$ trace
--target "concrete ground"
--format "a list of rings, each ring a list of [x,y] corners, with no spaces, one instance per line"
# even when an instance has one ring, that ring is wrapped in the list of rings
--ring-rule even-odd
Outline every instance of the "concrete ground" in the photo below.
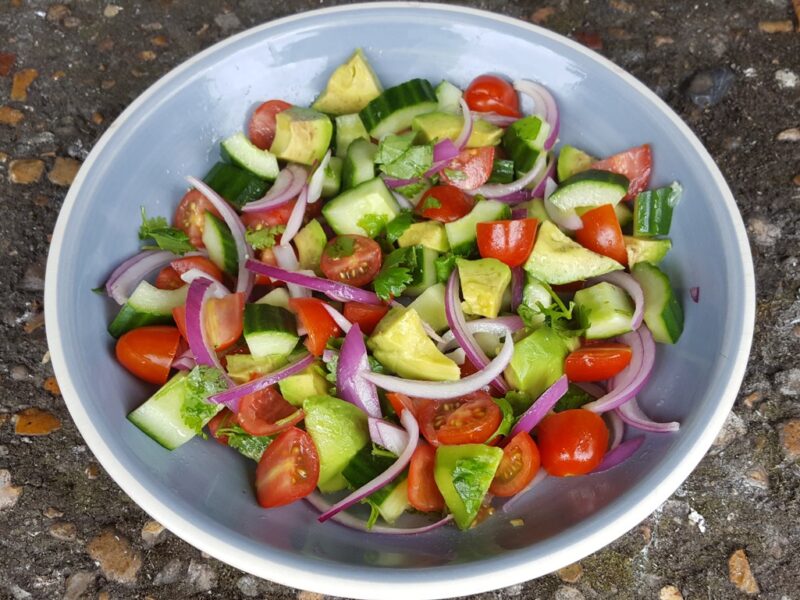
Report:
[[[654,514],[609,547],[558,573],[479,598],[661,598],[736,598],[751,594],[775,600],[800,599],[800,369],[796,357],[800,348],[800,241],[800,32],[796,30],[800,0],[749,0],[548,0],[535,2],[480,0],[468,4],[531,20],[594,47],[649,85],[689,123],[720,165],[736,197],[750,235],[758,278],[758,303],[755,342],[746,380],[722,436],[688,481]],[[305,599],[320,597],[253,578],[205,556],[151,521],[98,466],[71,421],[52,376],[42,318],[43,273],[50,233],[73,174],[101,133],[128,104],[162,74],[200,50],[232,34],[272,18],[333,3],[326,0],[277,3],[238,0],[198,2],[159,0],[108,3],[97,0],[75,0],[62,5],[33,0],[5,0],[0,7],[0,203],[5,215],[0,221],[0,488],[0,598],[187,598],[191,597]]]

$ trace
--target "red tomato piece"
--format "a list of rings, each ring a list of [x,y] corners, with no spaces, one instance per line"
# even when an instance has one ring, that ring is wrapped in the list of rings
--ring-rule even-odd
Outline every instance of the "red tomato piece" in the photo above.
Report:
[[[474,205],[474,200],[458,188],[451,185],[441,185],[432,187],[425,192],[416,208],[416,212],[425,218],[447,223],[457,220],[469,213]]]
[[[181,279],[179,274],[170,266],[166,266],[159,271],[155,281],[155,285],[158,289],[167,290],[173,290],[178,289],[186,283]]]
[[[161,270],[158,275],[156,281],[156,286],[160,289],[177,289],[186,284],[180,276],[190,270],[195,269],[202,271],[217,281],[223,281],[223,273],[212,261],[205,257],[201,256],[186,256],[172,261],[169,266]]]
[[[559,476],[583,475],[592,471],[600,464],[608,446],[609,433],[604,421],[598,414],[582,409],[572,409],[546,416],[537,428],[536,432],[542,465],[550,475]]]
[[[353,301],[344,304],[343,314],[350,322],[358,324],[363,333],[370,335],[377,325],[383,318],[389,310],[389,305],[374,305]]]
[[[504,449],[503,457],[497,470],[489,491],[496,496],[503,497],[510,497],[522,491],[530,482],[536,474],[540,467],[541,461],[538,448],[529,433],[522,431],[515,435]]]
[[[220,298],[211,298],[207,300],[203,315],[206,334],[210,344],[218,351],[222,351],[234,345],[241,336],[243,327],[243,316],[245,300],[243,291]],[[184,338],[188,340],[186,329],[186,310],[185,305],[173,309],[173,317],[177,326]]]
[[[480,254],[483,258],[496,258],[511,267],[516,267],[525,263],[533,248],[539,222],[534,217],[525,219],[497,221],[478,223],[476,229],[478,246]]]
[[[422,512],[440,512],[444,510],[445,505],[443,497],[436,484],[434,477],[435,455],[435,448],[420,440],[410,461],[408,477],[408,500],[412,507]]]
[[[238,411],[236,415],[238,424],[249,434],[259,436],[274,435],[299,422],[303,417],[303,411],[287,402],[273,387],[268,387],[242,397],[240,402]]]
[[[585,382],[604,381],[618,374],[628,366],[631,360],[632,354],[631,348],[625,344],[609,342],[583,347],[570,353],[567,357],[565,363],[565,373],[570,381],[579,382]]]
[[[342,333],[340,329],[323,305],[323,301],[315,298],[294,298],[289,301],[290,309],[295,312],[302,326],[307,332],[306,346],[311,353],[316,356],[321,356],[329,339],[333,337],[338,337]]]
[[[236,416],[232,411],[227,408],[224,408],[219,412],[208,422],[207,426],[212,438],[219,443],[226,446],[228,443],[228,437],[222,434],[218,435],[218,431],[234,426],[237,423]]]
[[[185,194],[178,205],[174,218],[175,226],[185,232],[188,236],[192,244],[197,248],[205,248],[202,239],[206,211],[211,212],[215,217],[222,218],[219,212],[207,198],[198,190],[192,189]]]
[[[382,262],[382,253],[380,245],[372,239],[359,235],[349,234],[335,237],[327,243],[323,251],[320,262],[320,269],[328,279],[358,287],[364,286],[373,280],[380,270]]]
[[[248,133],[250,140],[254,145],[263,150],[268,150],[272,143],[275,135],[276,123],[276,115],[281,112],[293,106],[281,100],[270,100],[261,104],[254,112],[248,124]]]
[[[456,158],[452,160],[440,174],[440,178],[443,182],[464,190],[473,190],[486,183],[492,173],[495,150],[493,146],[462,150]]]
[[[148,382],[161,385],[167,381],[173,361],[176,355],[180,339],[180,334],[177,328],[170,326],[145,326],[128,331],[119,338],[116,344],[116,356],[118,361],[128,370],[141,379]]]
[[[649,143],[625,151],[593,163],[589,168],[608,171],[622,175],[628,178],[630,182],[626,199],[631,199],[648,188],[652,169],[652,155]]]
[[[470,109],[474,111],[485,112],[493,112],[501,115],[513,117],[520,117],[519,104],[519,98],[513,87],[508,81],[496,76],[485,74],[475,78],[466,89],[464,97]]]
[[[583,246],[597,253],[610,257],[623,265],[627,265],[627,253],[621,228],[612,204],[606,204],[593,209],[585,213],[581,217],[583,227],[575,232],[575,238]]]
[[[273,266],[277,266],[277,260],[272,249],[270,247],[257,251],[257,260],[262,263]],[[273,280],[267,276],[260,274],[255,274],[254,283],[256,285],[270,285],[274,283],[276,286],[285,285],[281,282],[273,282]]]
[[[279,435],[265,450],[256,469],[256,488],[258,503],[265,508],[283,506],[308,495],[316,488],[319,478],[319,455],[310,435],[297,427],[292,427]]]
[[[423,435],[433,446],[475,443],[484,443],[495,433],[502,420],[502,411],[486,391],[478,391],[452,400],[428,402],[419,409],[418,417]]]

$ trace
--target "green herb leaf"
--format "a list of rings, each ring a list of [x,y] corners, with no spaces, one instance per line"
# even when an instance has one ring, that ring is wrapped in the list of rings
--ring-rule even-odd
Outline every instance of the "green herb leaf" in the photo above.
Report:
[[[412,199],[425,189],[428,185],[424,179],[420,181],[395,188],[394,191],[399,193],[408,199]]]
[[[200,433],[203,426],[220,410],[220,405],[208,402],[207,397],[227,389],[227,384],[221,371],[216,368],[198,365],[187,376],[184,400],[181,409],[181,415],[185,425]]]
[[[391,243],[395,243],[414,222],[413,213],[409,210],[402,210],[395,218],[386,225],[386,239]]]
[[[503,399],[512,407],[514,415],[519,416],[523,414],[533,403],[533,399],[527,393],[516,390],[510,390]]]
[[[574,315],[575,303],[571,301],[567,307],[550,285],[540,280],[541,285],[548,291],[553,300],[553,305],[546,307],[540,302],[536,302],[536,308],[524,304],[519,306],[518,313],[527,327],[532,328],[538,327],[543,324],[540,316],[544,316],[544,325],[550,327],[555,332],[564,338],[578,337],[584,334],[586,328],[578,317]],[[581,316],[585,318],[586,314]]]
[[[512,429],[515,419],[513,407],[506,398],[492,398],[493,401],[500,407],[503,417],[501,422],[494,434],[485,442],[487,444],[496,438],[502,436],[506,436]]]
[[[422,210],[435,209],[441,208],[442,204],[441,201],[432,195],[431,195],[424,199],[422,206]]]
[[[141,210],[142,224],[140,227],[138,235],[140,240],[152,239],[156,243],[159,248],[180,255],[184,254],[195,249],[190,242],[187,234],[181,230],[170,226],[164,217],[160,217],[148,218],[144,207],[142,205]]]
[[[435,259],[434,264],[437,277],[437,282],[442,283],[446,283],[455,267],[456,261],[456,256],[448,253],[448,254],[441,255]]]
[[[447,168],[443,169],[443,173],[449,180],[454,181],[461,181],[466,179],[466,175],[463,170],[458,170]]]
[[[105,286],[100,286],[95,288],[91,289],[92,292],[99,295],[106,295],[106,290]]]
[[[337,373],[339,354],[340,353],[336,352],[330,361],[324,363],[327,372],[325,376],[327,381],[328,381],[334,385],[336,385],[337,381]]]
[[[561,397],[553,408],[554,412],[561,412],[567,410],[580,408],[584,405],[594,400],[592,396],[579,387],[573,384],[569,384],[568,390],[565,395]]]
[[[479,510],[484,497],[485,483],[493,477],[495,464],[489,456],[475,456],[467,458],[459,458],[456,462],[452,476],[452,483],[457,493],[464,505],[466,514],[475,516]]]
[[[386,215],[370,214],[366,214],[361,217],[357,223],[357,225],[363,229],[368,237],[374,238],[382,231],[388,222],[388,218]]]
[[[390,135],[381,140],[375,160],[380,166],[381,171],[393,178],[410,179],[422,176],[433,165],[433,148],[432,144],[412,146],[413,140],[417,135],[413,132],[401,135]]]
[[[416,254],[413,247],[396,249],[386,257],[381,271],[372,283],[377,295],[384,300],[388,300],[394,297],[400,296],[413,281],[413,272],[416,267]]]
[[[216,436],[226,436],[228,440],[228,446],[236,449],[243,455],[257,462],[259,461],[264,451],[271,443],[274,439],[274,436],[254,436],[248,433],[238,425],[216,430]]]
[[[355,250],[355,241],[352,237],[342,236],[337,236],[332,242],[328,244],[324,252],[331,258],[338,259],[353,255]]]
[[[374,161],[379,164],[389,164],[400,158],[412,145],[413,141],[416,136],[415,132],[411,132],[401,135],[387,135],[380,141],[377,154]]]
[[[285,225],[278,225],[263,227],[259,229],[247,229],[245,236],[246,241],[256,250],[267,249],[273,248],[276,243],[276,237],[285,231]]]

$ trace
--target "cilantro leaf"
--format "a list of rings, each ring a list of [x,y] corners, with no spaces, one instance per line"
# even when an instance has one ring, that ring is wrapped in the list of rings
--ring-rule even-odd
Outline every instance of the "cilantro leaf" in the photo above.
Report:
[[[421,180],[416,182],[407,184],[406,185],[395,188],[394,191],[400,194],[409,199],[412,199],[425,189],[428,185],[425,180]]]
[[[565,395],[561,397],[553,408],[554,412],[559,412],[571,409],[581,408],[585,404],[595,399],[592,396],[579,387],[570,383],[567,391]]]
[[[493,398],[492,400],[498,405],[501,410],[503,416],[500,424],[494,434],[485,442],[488,443],[498,437],[508,435],[512,428],[515,420],[514,411],[512,405],[504,398]]]
[[[441,208],[442,204],[441,201],[432,195],[431,195],[424,199],[422,206],[422,210],[435,209]]]
[[[455,169],[445,168],[442,173],[450,180],[453,181],[461,181],[466,179],[466,175],[464,171]]]
[[[157,245],[161,249],[180,255],[184,254],[195,249],[190,242],[187,234],[181,230],[170,226],[164,217],[158,217],[148,218],[144,206],[141,207],[142,224],[140,227],[138,235],[140,240],[152,239]]]
[[[540,302],[536,302],[535,308],[524,304],[519,306],[518,313],[527,327],[534,328],[544,325],[549,327],[556,333],[565,338],[582,336],[586,328],[585,324],[586,314],[575,315],[575,303],[571,301],[567,306],[550,285],[543,281],[538,282],[546,289],[552,298],[553,302],[551,306],[546,307]]]
[[[447,254],[441,255],[435,259],[434,264],[437,277],[437,282],[442,283],[446,283],[455,267],[456,258],[454,254]]]
[[[184,424],[199,433],[204,425],[219,411],[220,405],[208,402],[208,397],[227,388],[226,382],[221,371],[216,368],[198,365],[189,374],[186,379],[184,400],[180,411]]]
[[[388,222],[388,217],[385,215],[371,214],[373,213],[362,216],[356,224],[363,229],[368,237],[374,238],[381,232]]]
[[[414,132],[401,135],[390,135],[381,140],[375,160],[380,166],[381,171],[393,178],[410,179],[422,176],[433,165],[433,144],[418,145],[411,145],[415,136]]]
[[[380,272],[373,282],[373,286],[377,295],[384,300],[388,300],[393,297],[400,296],[413,281],[413,272],[416,267],[416,254],[413,247],[396,249],[385,258],[383,266]]]
[[[216,435],[227,437],[227,445],[237,450],[243,455],[257,462],[259,461],[264,451],[271,443],[274,439],[274,436],[256,436],[249,434],[237,424],[232,426],[217,430]]]
[[[336,236],[327,246],[325,252],[330,258],[337,259],[352,256],[355,250],[355,241],[352,237],[344,236]]]
[[[412,145],[413,141],[416,135],[413,131],[403,135],[387,135],[380,141],[377,154],[376,153],[375,162],[381,164],[389,164],[400,158]]]
[[[414,222],[413,215],[410,210],[402,210],[393,220],[387,223],[385,232],[387,240],[391,243],[395,243]]]
[[[246,241],[256,250],[273,248],[276,243],[276,237],[285,231],[285,225],[278,225],[274,226],[268,226],[258,229],[247,229],[245,236]]]
[[[327,381],[328,381],[334,385],[336,385],[337,381],[337,373],[339,354],[340,353],[336,352],[330,361],[324,362],[325,367],[327,371],[325,376]]]

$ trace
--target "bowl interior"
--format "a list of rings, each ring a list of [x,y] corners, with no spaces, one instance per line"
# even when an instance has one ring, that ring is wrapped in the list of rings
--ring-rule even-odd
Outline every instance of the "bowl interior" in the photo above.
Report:
[[[311,13],[252,30],[204,53],[159,82],[118,120],[92,154],[73,187],[59,221],[48,271],[48,331],[56,367],[69,407],[93,451],[125,490],[170,529],[217,557],[268,578],[308,589],[323,586],[327,592],[374,597],[382,587],[402,583],[430,584],[418,597],[474,592],[541,575],[585,555],[624,532],[666,498],[701,458],[729,407],[740,382],[752,324],[752,273],[740,218],[717,170],[686,128],[620,70],[559,37],[508,19],[447,7],[366,6]],[[403,538],[361,534],[333,524],[318,525],[314,511],[303,503],[269,512],[259,509],[252,494],[253,463],[218,445],[198,439],[168,453],[127,422],[124,415],[146,398],[150,388],[136,383],[116,362],[105,327],[116,309],[110,301],[91,292],[119,262],[136,251],[140,205],[151,215],[170,216],[185,189],[184,175],[202,176],[217,159],[219,139],[245,127],[247,115],[256,104],[271,97],[308,105],[321,89],[329,72],[361,45],[386,87],[413,77],[427,77],[435,84],[444,77],[462,87],[483,71],[541,81],[554,92],[561,110],[561,140],[602,156],[642,143],[653,145],[655,186],[679,180],[686,191],[673,221],[673,249],[664,264],[677,288],[687,316],[684,335],[675,347],[659,346],[656,371],[639,402],[652,417],[682,421],[679,434],[649,436],[639,455],[616,470],[589,477],[546,481],[510,515],[524,519],[523,527],[514,527],[500,514],[466,534],[447,527],[423,536]],[[701,286],[700,303],[691,302],[687,291],[691,286]],[[492,570],[497,576],[476,581]]]

